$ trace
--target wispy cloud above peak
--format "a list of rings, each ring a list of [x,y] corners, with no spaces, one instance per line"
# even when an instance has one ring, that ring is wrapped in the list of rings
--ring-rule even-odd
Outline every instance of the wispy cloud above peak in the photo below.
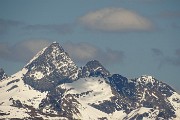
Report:
[[[149,20],[144,17],[133,11],[121,8],[105,8],[103,9],[91,12],[81,17],[80,16],[79,22],[85,27],[92,30],[96,30],[109,32],[113,32],[130,31],[144,31],[152,29],[152,24]]]

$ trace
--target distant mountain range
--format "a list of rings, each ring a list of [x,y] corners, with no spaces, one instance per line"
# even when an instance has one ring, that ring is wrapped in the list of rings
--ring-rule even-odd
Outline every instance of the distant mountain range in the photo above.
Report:
[[[170,86],[158,80],[151,76],[144,75],[138,78],[130,79],[118,74],[111,74],[99,61],[95,60],[89,61],[84,67],[78,67],[64,50],[58,43],[54,42],[49,46],[40,51],[28,64],[24,66],[24,68],[15,74],[8,77],[5,73],[3,69],[0,69],[0,119],[5,120],[5,119],[20,120],[28,119],[33,120],[49,119],[70,120],[143,120],[147,119],[154,120],[168,120],[166,119],[180,120],[180,95]]]

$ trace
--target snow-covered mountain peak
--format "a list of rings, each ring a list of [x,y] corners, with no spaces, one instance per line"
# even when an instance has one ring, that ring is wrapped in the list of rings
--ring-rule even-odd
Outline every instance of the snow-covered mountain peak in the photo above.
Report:
[[[60,43],[54,42],[52,44],[44,48],[35,55],[25,67],[26,67],[34,61],[35,61],[40,58],[40,57],[44,55],[48,56],[48,54],[53,54],[54,56],[53,57],[57,56],[55,55],[62,52],[64,52],[64,49],[62,48],[63,47],[58,44]]]
[[[3,69],[1,67],[0,69],[0,80],[7,78],[7,76]]]
[[[38,89],[39,87],[35,87],[36,86],[37,86],[37,82],[39,85],[41,80],[41,82],[46,85],[43,87],[43,89],[48,90],[46,89],[49,88],[54,87],[58,84],[62,82],[58,80],[69,79],[73,80],[77,78],[78,76],[78,68],[76,65],[69,56],[59,44],[54,42],[50,46],[45,48],[38,53],[38,54],[24,67],[28,69],[28,71],[25,75],[24,79],[26,83]],[[49,86],[48,86],[44,83],[45,81],[52,84]],[[34,82],[36,82],[36,84],[35,84]],[[44,87],[48,87],[46,88],[44,88]],[[32,82],[33,81],[33,84]]]

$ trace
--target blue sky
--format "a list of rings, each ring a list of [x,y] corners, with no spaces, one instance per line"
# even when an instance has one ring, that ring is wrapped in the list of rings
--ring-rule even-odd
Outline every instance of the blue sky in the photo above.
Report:
[[[4,68],[6,72],[10,75],[16,72],[22,68],[39,50],[55,41],[59,42],[79,66],[83,65],[88,61],[94,59],[98,60],[112,73],[118,73],[129,78],[134,78],[145,74],[147,75],[151,75],[160,80],[167,83],[172,86],[178,91],[180,91],[180,81],[179,74],[180,68],[180,0],[105,0],[101,1],[95,0],[28,0],[0,0],[0,67]]]

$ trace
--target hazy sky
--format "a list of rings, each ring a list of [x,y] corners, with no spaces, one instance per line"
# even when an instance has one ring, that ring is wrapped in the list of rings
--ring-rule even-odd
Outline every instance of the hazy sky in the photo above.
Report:
[[[143,75],[151,75],[160,80],[167,83],[172,86],[177,90],[180,91],[180,40],[180,0],[0,0],[0,66],[10,75],[20,70],[39,50],[55,41],[59,42],[79,66],[83,65],[88,61],[94,59],[98,60],[112,73],[118,73],[129,78],[134,78]]]

